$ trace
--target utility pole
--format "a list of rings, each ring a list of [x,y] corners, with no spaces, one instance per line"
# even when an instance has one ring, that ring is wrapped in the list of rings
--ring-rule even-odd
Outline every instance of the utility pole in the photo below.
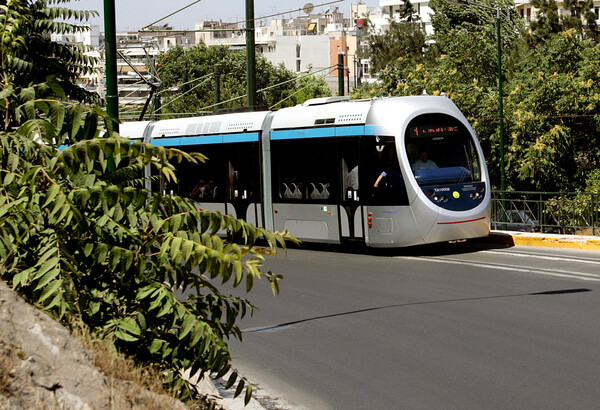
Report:
[[[338,74],[338,93],[340,96],[344,96],[344,58],[345,52],[344,54],[343,52],[338,54],[338,62],[337,66]]]
[[[116,35],[115,0],[104,0],[105,39],[105,58],[106,90],[107,112],[113,118],[118,121],[119,117],[117,74],[116,47]],[[118,132],[119,128],[117,121],[113,125],[113,129]]]
[[[214,68],[214,90],[215,106],[215,110],[218,109],[221,101],[220,98],[221,94],[220,89],[220,65],[215,63]]]
[[[254,3],[254,0],[246,0],[246,46],[247,68],[247,103],[248,107],[252,107],[256,105],[256,72],[255,41]]]

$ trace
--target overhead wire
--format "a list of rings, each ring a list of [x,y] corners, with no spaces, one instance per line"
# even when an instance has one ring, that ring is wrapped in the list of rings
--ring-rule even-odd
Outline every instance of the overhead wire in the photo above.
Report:
[[[164,20],[169,17],[178,13],[198,3],[203,0],[196,0],[184,7],[171,13],[166,16],[159,19],[143,27],[142,30],[147,27],[151,26],[159,22]]]
[[[276,13],[246,20],[240,20],[236,22],[226,23],[227,24],[235,25],[248,22],[261,20],[301,11],[303,11],[305,7],[297,9],[289,10],[284,12]],[[157,23],[184,10],[201,1],[202,0],[197,0],[184,7],[171,13],[166,16],[159,19],[143,27],[141,31],[148,32],[161,32],[167,30],[152,30],[147,28]],[[238,28],[224,29],[216,29],[182,30],[177,30],[177,32],[191,32],[214,31],[246,30],[243,28],[236,27]],[[345,1],[346,0],[334,0],[331,1],[315,5],[312,7],[320,7],[338,3]]]
[[[163,107],[169,105],[182,98],[193,91],[200,86],[204,84],[204,82],[200,82],[202,83],[196,84],[196,85],[185,92],[170,100],[169,100],[163,104]]]

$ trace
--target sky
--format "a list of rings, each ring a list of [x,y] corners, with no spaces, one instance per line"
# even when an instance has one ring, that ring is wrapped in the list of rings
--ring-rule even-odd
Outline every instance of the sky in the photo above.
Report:
[[[115,0],[117,31],[135,31],[168,15],[194,2],[196,0]],[[225,22],[236,22],[245,20],[245,8],[246,0],[203,0],[170,17],[157,23],[161,25],[168,24],[175,29],[193,29],[195,21],[206,20],[221,20]],[[326,9],[336,7],[348,17],[351,3],[356,4],[359,0],[254,0],[255,18],[268,15],[296,10],[292,13],[287,13],[276,18],[285,18],[305,13],[297,11],[310,1],[314,6],[314,13],[324,12]],[[69,8],[81,10],[97,10],[101,15],[93,19],[90,23],[100,25],[104,32],[104,0],[71,0],[70,3],[63,5]],[[260,26],[261,20],[256,20],[256,26]],[[378,4],[378,0],[374,0],[371,4]]]

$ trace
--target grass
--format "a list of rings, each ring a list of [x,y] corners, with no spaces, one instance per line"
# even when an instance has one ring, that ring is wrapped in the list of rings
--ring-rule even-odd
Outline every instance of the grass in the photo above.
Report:
[[[108,378],[112,388],[120,390],[127,403],[114,403],[114,408],[125,408],[130,407],[140,395],[144,396],[144,389],[161,396],[160,398],[154,398],[151,405],[144,407],[148,410],[172,408],[174,400],[178,399],[175,393],[164,388],[163,377],[157,369],[151,367],[138,365],[134,360],[114,351],[107,342],[96,337],[87,330],[83,325],[71,323],[71,332],[94,357],[93,363],[98,370]],[[196,400],[185,404],[190,409],[214,409],[214,403],[203,400]]]

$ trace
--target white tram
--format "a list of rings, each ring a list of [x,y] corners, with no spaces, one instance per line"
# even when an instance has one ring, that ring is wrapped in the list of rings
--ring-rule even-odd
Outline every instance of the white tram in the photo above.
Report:
[[[121,125],[121,136],[142,139],[153,144],[201,152],[209,158],[206,164],[178,164],[178,184],[163,183],[155,188],[165,193],[191,197],[203,208],[229,214],[270,230],[286,230],[303,241],[330,243],[361,242],[372,247],[396,247],[488,236],[490,227],[490,182],[481,147],[469,123],[449,98],[429,96],[404,97],[358,100],[336,97],[310,100],[301,105],[276,111],[244,112],[191,118],[127,123]]]

